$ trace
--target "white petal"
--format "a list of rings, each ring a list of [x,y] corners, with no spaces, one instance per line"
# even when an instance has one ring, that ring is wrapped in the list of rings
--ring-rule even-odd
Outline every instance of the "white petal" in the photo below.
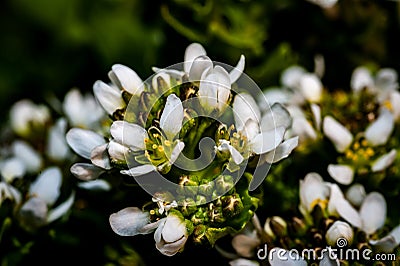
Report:
[[[174,163],[177,159],[181,153],[185,146],[185,143],[179,140],[178,140],[176,145],[173,150],[171,156],[169,160],[170,164],[174,164]]]
[[[328,209],[329,213],[333,215],[337,214],[348,222],[354,226],[358,228],[361,228],[362,224],[361,218],[359,214],[355,208],[344,198],[343,194],[337,184],[332,184],[331,186],[330,199],[329,197]]]
[[[354,171],[353,168],[347,165],[339,165],[329,164],[327,170],[330,176],[336,181],[340,184],[347,185],[349,185],[353,180],[354,175]]]
[[[271,110],[265,114],[262,118],[261,123],[261,127],[262,131],[268,131],[275,128],[283,126],[286,129],[290,127],[292,123],[292,119],[289,112],[288,111],[284,106],[279,103],[275,103],[271,108]]]
[[[150,164],[146,164],[144,165],[143,165],[131,168],[128,170],[120,170],[121,174],[129,175],[135,177],[147,174],[151,172],[156,170],[156,167]]]
[[[171,88],[171,79],[170,75],[167,72],[163,71],[159,71],[161,72],[157,72],[157,73],[152,79],[152,88],[160,93],[164,92],[169,89]],[[159,80],[162,79],[165,83],[167,87],[168,88],[159,88]]]
[[[75,197],[75,193],[73,192],[68,199],[53,209],[48,212],[47,222],[50,223],[58,219],[64,215],[72,206],[74,202]]]
[[[259,266],[259,263],[256,261],[249,260],[241,258],[240,258],[233,260],[229,262],[229,265],[232,266]]]
[[[166,104],[161,116],[160,121],[160,126],[163,131],[166,135],[168,140],[173,140],[180,131],[182,127],[182,123],[184,115],[182,103],[180,99],[174,94],[170,94],[167,98]]]
[[[318,130],[320,130],[321,126],[321,110],[320,106],[314,103],[313,103],[310,105],[313,116],[314,121],[315,125],[315,128]]]
[[[300,83],[299,88],[304,98],[311,102],[319,102],[321,98],[323,86],[319,78],[314,74],[304,74],[300,79]]]
[[[326,116],[323,121],[323,129],[324,133],[333,143],[335,147],[338,152],[344,152],[347,148],[352,142],[353,141],[353,137],[350,131],[342,125],[332,117],[330,116]]]
[[[144,88],[144,86],[143,82],[140,77],[139,77],[135,71],[128,67],[120,64],[116,64],[112,66],[112,70],[109,74],[110,79],[118,86],[133,95],[139,95],[143,92]]]
[[[52,159],[57,161],[61,161],[65,159],[66,159],[70,152],[69,147],[66,141],[66,135],[65,137],[67,126],[67,122],[66,120],[62,118],[57,121],[56,125],[55,125],[50,128],[47,143],[47,155]]]
[[[400,117],[400,92],[396,91],[392,91],[389,96],[390,105],[391,107],[391,111],[393,114],[395,120],[397,121]]]
[[[36,229],[40,227],[45,225],[47,222],[48,206],[47,206],[45,201],[40,198],[36,197],[31,197],[25,202],[19,211],[19,215],[18,216],[20,220],[24,225],[30,229]]]
[[[125,121],[114,121],[110,128],[110,132],[113,138],[118,142],[130,148],[134,151],[139,151],[145,149],[145,144],[144,140],[149,137],[146,130],[137,124],[129,123]]]
[[[184,71],[187,73],[189,73],[192,63],[194,59],[200,56],[206,55],[206,52],[202,45],[198,43],[192,43],[186,48],[184,58]]]
[[[229,73],[231,84],[235,83],[239,78],[243,72],[244,71],[245,63],[245,56],[243,55],[241,55],[239,60],[235,68]]]
[[[104,169],[98,167],[92,164],[84,163],[76,163],[71,166],[70,170],[72,174],[81,180],[86,181],[92,180],[97,178],[101,175],[100,174],[104,173]]]
[[[124,163],[126,162],[128,158],[126,157],[128,156],[130,152],[129,148],[115,141],[111,140],[109,143],[108,148],[108,153],[112,161],[119,163]]]
[[[43,171],[31,185],[29,189],[29,194],[40,198],[45,201],[49,205],[53,205],[58,198],[60,194],[60,190],[62,182],[62,173],[58,167],[49,167]]]
[[[239,165],[244,159],[242,155],[241,155],[239,151],[237,151],[234,147],[229,144],[229,141],[224,141],[220,140],[220,146],[218,146],[218,150],[223,151],[229,151],[235,164]]]
[[[378,88],[383,91],[387,91],[387,92],[395,90],[398,88],[398,82],[397,84],[398,76],[396,70],[395,70],[391,68],[384,68],[382,69],[381,69],[377,72],[376,77],[375,83]]]
[[[78,89],[72,89],[65,95],[63,103],[63,110],[65,114],[75,127],[77,125],[76,121],[80,121],[82,116],[83,118],[85,114],[82,114],[83,99],[82,95]]]
[[[93,90],[94,94],[96,98],[100,104],[107,113],[111,115],[118,109],[125,107],[125,103],[121,95],[121,91],[118,90],[108,85],[101,81],[97,81],[94,83]]]
[[[303,67],[297,66],[292,66],[284,70],[284,71],[281,76],[281,84],[285,86],[286,87],[293,88],[298,86],[301,76],[306,73],[306,71]]]
[[[15,202],[16,205],[19,205],[21,202],[22,197],[20,192],[17,189],[5,182],[1,182],[0,180],[0,207],[4,200],[9,199]]]
[[[83,189],[95,191],[108,191],[111,189],[111,185],[106,181],[101,179],[98,179],[89,181],[85,182],[82,182],[78,184],[78,188],[79,187]]]
[[[350,84],[353,91],[356,92],[360,92],[363,88],[368,87],[372,87],[374,83],[373,79],[370,72],[367,68],[363,67],[359,67],[354,70],[352,75]]]
[[[213,64],[210,58],[204,55],[196,58],[194,60],[190,68],[189,76],[189,80],[192,81],[199,81],[201,78],[204,71],[208,69],[213,67]]]
[[[312,211],[312,205],[315,200],[324,200],[328,198],[329,194],[329,189],[327,185],[323,181],[322,177],[317,173],[312,172],[307,174],[304,179],[305,180],[300,180],[299,192],[300,196],[300,203],[305,209],[308,212]]]
[[[12,146],[12,150],[13,154],[23,162],[25,166],[27,171],[30,173],[37,173],[40,169],[42,167],[43,161],[39,153],[35,150],[27,143],[26,142],[17,140],[13,142]]]
[[[111,164],[108,155],[107,150],[108,144],[103,144],[103,145],[95,147],[92,151],[91,154],[91,161],[93,164],[94,165],[107,170],[111,169]]]
[[[364,186],[360,184],[353,184],[346,192],[346,197],[352,205],[357,207],[361,206],[362,202],[363,202],[366,196],[366,192]]]
[[[288,157],[293,150],[298,146],[298,141],[299,137],[294,137],[285,141],[281,144],[274,150],[270,152],[265,154],[265,157],[262,159],[271,164],[275,163],[283,159]]]
[[[79,155],[87,159],[90,159],[92,150],[96,147],[105,144],[106,142],[104,139],[104,137],[92,131],[78,128],[73,128],[68,131],[66,138],[67,142],[72,149]]]
[[[167,243],[171,243],[176,241],[187,235],[187,232],[185,222],[180,218],[174,214],[170,213],[167,217],[162,233],[163,240],[167,242]]]
[[[362,228],[367,234],[371,234],[375,232],[375,231],[383,226],[386,220],[387,207],[386,202],[384,198],[380,193],[376,192],[370,192],[364,200],[360,208],[360,214],[362,221]]]
[[[179,70],[166,68],[163,69],[155,67],[152,67],[152,69],[155,73],[159,73],[163,72],[167,74],[171,77],[180,81],[185,74],[185,72]]]
[[[265,90],[263,94],[260,94],[257,100],[258,104],[259,107],[262,112],[266,112],[269,111],[270,107],[271,106],[275,103],[288,104],[292,96],[290,91],[283,88],[276,87],[272,87]]]
[[[234,236],[232,240],[232,246],[239,255],[244,257],[251,258],[255,253],[257,247],[260,243],[260,241],[257,237],[253,237],[243,234],[239,234],[235,236]]]
[[[250,143],[251,146],[253,151],[257,154],[262,154],[270,151],[274,149],[282,142],[284,135],[285,131],[285,127],[279,127],[274,130],[272,130],[258,134]]]
[[[26,172],[26,167],[24,163],[19,158],[13,157],[12,157],[0,163],[0,171],[1,175],[7,183],[11,183],[15,178],[21,178]]]
[[[254,121],[259,125],[260,124],[261,114],[257,104],[253,97],[249,94],[245,93],[240,93],[235,96],[233,103],[233,112],[235,121],[235,125],[238,131],[241,131],[248,120],[250,119]]]
[[[398,152],[394,149],[393,148],[390,152],[381,156],[373,163],[371,168],[373,172],[376,172],[381,171],[385,169],[393,163],[396,157],[397,153]]]
[[[150,223],[149,213],[146,212],[142,212],[139,208],[135,207],[128,207],[110,215],[109,220],[112,230],[117,234],[123,236],[133,236],[144,233],[142,228]],[[145,232],[146,234],[150,232]]]
[[[291,132],[291,136],[299,136],[300,142],[303,142],[307,140],[316,140],[318,136],[317,137],[317,133],[308,120],[304,117],[294,117],[292,121],[292,127],[288,130]]]
[[[368,126],[365,132],[365,136],[368,141],[374,146],[378,145],[382,145],[386,143],[390,136],[394,128],[394,119],[392,114],[386,109],[382,109],[382,111],[378,118],[373,123]]]
[[[294,250],[293,249],[289,251],[278,247],[277,247],[270,250],[270,255],[268,256],[269,262],[271,266],[306,266],[307,262],[301,257],[301,252],[294,252]]]

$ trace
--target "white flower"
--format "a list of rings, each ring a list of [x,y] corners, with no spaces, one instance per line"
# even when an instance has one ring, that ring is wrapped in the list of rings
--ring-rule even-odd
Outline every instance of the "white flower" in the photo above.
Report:
[[[361,66],[354,70],[351,79],[351,87],[353,91],[357,93],[366,88],[370,92],[376,95],[378,103],[381,103],[388,99],[391,93],[395,91],[398,87],[398,77],[397,72],[393,69],[389,68],[385,68],[381,69],[377,72],[375,76],[372,76],[371,72],[365,67]]]
[[[164,255],[168,256],[172,256],[181,250],[182,250],[188,238],[188,233],[186,228],[186,224],[183,218],[174,213],[169,213],[168,216],[160,221],[159,225],[154,234],[154,238],[156,243],[156,248]]]
[[[1,175],[7,183],[11,183],[14,179],[23,177],[26,172],[26,167],[23,161],[15,157],[12,157],[0,162],[0,173]]]
[[[213,68],[209,68],[203,72],[201,77],[198,94],[200,103],[207,115],[215,111],[220,115],[227,107],[228,102],[231,92],[231,85],[230,78],[228,73],[225,69],[220,66],[216,66]]]
[[[108,75],[110,79],[113,83],[115,85],[120,89],[128,92],[133,95],[137,95],[140,96],[140,95],[144,90],[144,86],[143,82],[139,76],[138,77],[137,73],[128,67],[120,64],[115,64],[112,66],[112,70],[108,73]]]
[[[76,163],[71,166],[71,172],[77,177],[83,180],[90,180],[95,179],[102,173],[106,170],[111,169],[110,161],[107,154],[107,144],[104,137],[92,131],[84,129],[78,128],[73,128],[68,131],[66,138],[67,142],[72,149],[79,155],[86,159],[90,159],[92,164],[86,163]]]
[[[11,185],[6,182],[2,181],[0,181],[0,208],[1,206],[3,201],[4,201],[7,199],[14,201],[16,205],[19,205],[22,199],[21,194],[18,190]]]
[[[213,64],[211,60],[207,55],[205,49],[198,43],[192,43],[186,48],[184,58],[184,72],[189,75],[189,80],[194,81],[203,80],[203,76],[204,72],[208,69],[213,69]],[[229,74],[229,79],[231,85],[236,82],[243,72],[245,65],[245,58],[242,54],[237,65]]]
[[[326,233],[325,236],[326,241],[329,246],[335,246],[337,241],[339,238],[343,238],[347,240],[349,245],[352,243],[354,235],[353,229],[352,228],[348,223],[340,221],[335,221],[329,228]]]
[[[55,208],[52,208],[55,203],[58,199],[60,195],[60,190],[62,182],[62,175],[60,169],[56,167],[49,167],[43,171],[31,185],[29,189],[28,200],[24,203],[19,211],[19,217],[22,224],[28,229],[35,229],[51,222],[63,216],[71,207],[74,200],[74,193],[64,202],[59,205]]]
[[[34,104],[31,100],[25,99],[17,102],[11,107],[10,114],[10,123],[11,127],[15,133],[19,135],[24,137],[28,136],[31,132],[32,128],[40,128],[44,127],[47,122],[49,121],[50,117],[50,112],[48,108],[43,105],[38,105]]]
[[[89,129],[94,129],[98,126],[100,119],[104,117],[105,114],[103,110],[91,94],[86,94],[84,97],[78,89],[71,89],[66,95],[63,102],[63,110],[69,122],[72,127],[79,127]]]
[[[330,192],[329,188],[320,175],[316,173],[310,173],[305,176],[304,180],[300,180],[300,186],[299,190],[300,198],[300,204],[299,208],[303,215],[306,215],[311,212],[316,205],[327,200]]]
[[[167,164],[172,165],[181,153],[185,145],[186,144],[178,139],[178,134],[182,128],[183,116],[184,115],[182,103],[178,97],[174,94],[170,94],[167,98],[165,106],[160,118],[160,128],[167,138],[163,140],[163,145],[168,147],[166,154],[168,160]],[[111,127],[111,134],[115,141],[127,147],[133,151],[145,150],[145,141],[148,137],[145,129],[138,125],[122,121],[115,121]],[[150,163],[138,166],[135,166],[127,170],[122,170],[121,173],[126,175],[137,176],[143,175],[158,169]],[[162,165],[157,168],[163,167],[165,165]]]
[[[400,225],[398,225],[390,231],[386,236],[378,240],[370,240],[370,244],[372,245],[380,251],[383,252],[388,253],[393,252],[393,251],[400,243]]]
[[[110,215],[109,220],[110,225],[113,231],[117,234],[121,236],[134,236],[140,234],[147,234],[153,232],[158,226],[159,222],[154,223],[150,223],[150,216],[148,212],[142,212],[139,208],[135,207],[129,207],[121,210],[116,213]]]

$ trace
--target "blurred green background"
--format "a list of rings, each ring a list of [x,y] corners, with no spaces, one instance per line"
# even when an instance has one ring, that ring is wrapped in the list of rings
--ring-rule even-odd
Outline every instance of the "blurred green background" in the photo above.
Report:
[[[330,91],[339,88],[348,89],[352,70],[359,65],[367,65],[373,68],[391,67],[400,72],[400,5],[398,1],[380,1],[343,0],[330,9],[323,9],[304,0],[273,0],[269,1],[231,0],[206,0],[200,1],[178,0],[161,1],[115,0],[3,0],[0,5],[0,100],[2,124],[7,120],[10,106],[19,99],[30,98],[37,103],[42,103],[54,96],[62,100],[66,92],[75,86],[82,91],[91,92],[93,83],[98,79],[108,81],[107,73],[114,63],[122,63],[132,68],[144,79],[152,74],[151,66],[165,67],[183,61],[184,49],[192,42],[200,42],[213,60],[235,65],[241,54],[246,56],[246,72],[262,88],[279,85],[280,72],[291,64],[299,64],[312,71],[314,67],[314,56],[323,55],[327,67],[322,82]],[[155,249],[152,237],[123,238],[116,236],[109,228],[107,215],[125,206],[126,200],[117,207],[118,198],[89,193],[82,196],[83,211],[74,213],[67,223],[59,225],[58,231],[60,242],[53,242],[54,237],[47,234],[38,238],[39,244],[27,248],[31,254],[23,260],[22,264],[35,261],[45,265],[103,265],[107,262],[119,265],[131,265],[140,253],[146,265],[158,263],[186,265],[185,261],[197,261],[199,265],[213,259],[216,264],[224,262],[214,249],[205,255],[206,247],[198,247],[173,258],[165,258]]]

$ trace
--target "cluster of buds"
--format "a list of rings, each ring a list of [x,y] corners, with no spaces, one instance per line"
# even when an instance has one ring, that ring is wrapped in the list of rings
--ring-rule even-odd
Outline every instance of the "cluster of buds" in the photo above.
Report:
[[[196,42],[186,48],[183,64],[161,69],[153,68],[155,74],[144,82],[131,68],[118,64],[114,65],[109,73],[110,83],[98,81],[94,84],[94,96],[110,117],[110,126],[108,131],[101,133],[86,129],[72,128],[67,134],[67,142],[75,152],[91,161],[75,163],[70,171],[81,180],[92,181],[99,178],[102,173],[132,177],[152,198],[141,210],[135,207],[129,207],[110,215],[111,228],[119,235],[130,235],[145,234],[155,231],[154,236],[157,248],[161,253],[171,256],[182,250],[190,235],[195,243],[207,243],[213,246],[218,239],[242,229],[257,209],[259,199],[249,193],[262,183],[266,176],[270,165],[287,157],[298,144],[297,136],[285,137],[292,124],[290,114],[283,105],[277,103],[268,108],[259,108],[254,97],[262,94],[258,88],[250,88],[251,80],[243,74],[245,60],[243,55],[235,68],[211,61],[203,47]],[[269,106],[268,101],[264,99],[264,106]]]

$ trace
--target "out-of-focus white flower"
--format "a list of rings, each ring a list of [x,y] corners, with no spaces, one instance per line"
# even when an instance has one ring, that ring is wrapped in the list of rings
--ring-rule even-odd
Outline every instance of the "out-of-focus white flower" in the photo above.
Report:
[[[381,103],[388,99],[392,93],[399,87],[398,82],[398,77],[397,73],[394,69],[388,68],[383,68],[378,71],[374,77],[371,73],[370,70],[365,67],[361,66],[356,68],[353,72],[351,79],[351,86],[352,90],[356,93],[360,92],[362,89],[366,88],[370,92],[376,95],[378,102]]]
[[[325,183],[320,175],[316,173],[310,173],[305,176],[304,180],[300,180],[299,195],[300,193],[300,204],[299,209],[305,216],[312,211],[314,207],[318,204],[326,205],[329,195],[330,191],[328,185]]]
[[[388,253],[393,252],[393,251],[400,243],[400,225],[399,225],[394,228],[384,237],[378,240],[370,240],[370,244],[376,248],[379,250],[377,251]]]
[[[15,133],[21,136],[26,137],[30,134],[33,129],[43,128],[50,118],[50,112],[48,108],[43,105],[38,105],[34,104],[31,100],[25,99],[17,102],[11,107],[10,114],[10,123],[11,127]]]
[[[321,98],[323,89],[322,83],[320,79],[316,74],[307,72],[305,69],[299,66],[293,66],[286,69],[282,74],[281,79],[281,83],[286,87],[292,89],[294,93],[290,101],[293,103],[301,103],[305,100],[309,102],[319,102]]]
[[[385,144],[389,138],[393,131],[394,127],[394,118],[391,112],[383,107],[380,114],[377,119],[368,126],[365,131],[365,137],[372,146],[376,146]]]
[[[281,248],[278,247],[274,248],[269,251],[270,253],[268,257],[268,260],[271,266],[305,266],[308,264],[307,263],[304,258],[301,257],[300,254],[296,254],[290,253],[290,255],[288,250]]]
[[[322,8],[326,9],[331,8],[339,1],[337,0],[307,0],[307,1],[319,6]]]
[[[333,164],[329,164],[327,170],[330,176],[337,182],[344,185],[349,185],[353,181],[354,175],[354,169],[351,167],[347,165]]]
[[[335,246],[337,241],[339,238],[343,238],[347,240],[348,245],[350,245],[351,244],[353,240],[354,234],[352,227],[347,223],[342,221],[335,221],[329,228],[325,234],[325,238],[327,242],[327,244],[331,246]]]
[[[4,181],[0,181],[0,208],[4,200],[8,199],[15,202],[15,205],[19,205],[22,199],[21,194],[18,190],[8,183]]]
[[[168,256],[172,256],[184,248],[184,246],[188,238],[188,233],[186,228],[186,224],[184,219],[176,214],[170,212],[167,217],[161,220],[158,227],[154,233],[154,237],[156,244],[156,248],[164,255]]]
[[[26,172],[26,167],[22,160],[19,159],[15,157],[13,157],[4,160],[0,162],[0,173],[3,178],[4,178],[5,182],[10,183],[16,178],[20,178],[23,177]]]
[[[95,99],[91,94],[86,94],[84,97],[78,89],[71,89],[66,95],[63,102],[63,110],[69,122],[72,127],[78,127],[88,129],[94,129],[98,127],[99,122],[105,115],[104,111]]]
[[[52,208],[55,203],[58,199],[60,195],[60,190],[62,183],[62,175],[60,169],[56,167],[49,167],[43,171],[31,185],[29,189],[28,200],[24,203],[19,211],[18,216],[22,224],[29,230],[38,228],[51,222],[63,216],[72,206],[74,199],[74,193],[64,202],[60,204],[56,207]]]

